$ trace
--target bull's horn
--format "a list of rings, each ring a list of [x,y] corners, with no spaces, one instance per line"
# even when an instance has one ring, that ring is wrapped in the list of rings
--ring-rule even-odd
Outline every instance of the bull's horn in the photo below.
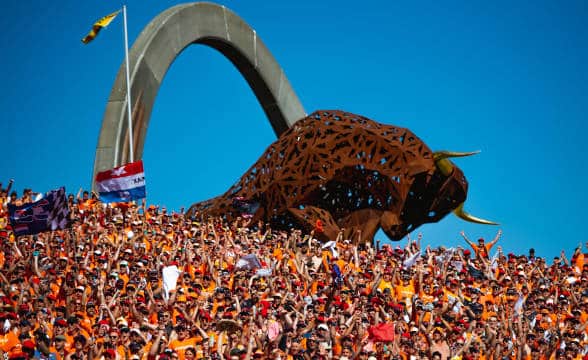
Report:
[[[433,153],[433,157],[434,161],[438,161],[443,159],[455,157],[464,157],[474,155],[480,153],[480,151],[466,152],[454,152],[448,151],[442,150],[444,151],[437,151]]]
[[[433,158],[437,167],[443,175],[448,176],[452,173],[454,165],[447,159],[453,157],[461,157],[470,156],[479,153],[479,151],[471,152],[458,152],[442,151],[438,151],[433,153]]]
[[[462,203],[453,211],[455,215],[462,219],[466,221],[472,222],[480,224],[493,225],[498,225],[500,224],[494,222],[476,217],[470,214],[463,210],[464,203]]]

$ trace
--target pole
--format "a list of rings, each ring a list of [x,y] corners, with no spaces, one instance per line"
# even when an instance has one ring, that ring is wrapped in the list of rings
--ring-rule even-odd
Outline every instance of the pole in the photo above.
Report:
[[[132,116],[131,105],[131,100],[130,77],[129,61],[128,46],[127,18],[126,9],[126,5],[123,5],[122,11],[123,9],[124,31],[125,52],[126,74],[127,96],[127,110],[128,122],[130,158],[130,162],[134,162],[134,155],[133,132]]]

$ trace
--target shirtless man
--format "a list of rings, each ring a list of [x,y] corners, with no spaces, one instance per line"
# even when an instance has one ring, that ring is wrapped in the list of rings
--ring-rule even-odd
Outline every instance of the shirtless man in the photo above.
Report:
[[[441,359],[446,360],[450,358],[450,348],[447,342],[441,329],[437,327],[433,330],[432,339],[428,334],[427,337],[429,338],[430,346],[430,353],[439,352],[441,355]]]

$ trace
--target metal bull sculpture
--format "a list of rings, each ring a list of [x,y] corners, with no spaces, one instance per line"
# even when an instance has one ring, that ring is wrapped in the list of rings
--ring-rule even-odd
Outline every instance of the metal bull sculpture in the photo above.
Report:
[[[334,240],[339,232],[343,230],[345,238],[353,238],[357,230],[361,230],[362,241],[371,241],[380,227],[391,240],[399,240],[422,224],[439,221],[452,211],[464,220],[487,224],[496,224],[470,215],[462,209],[467,196],[468,184],[461,170],[450,161],[450,157],[467,156],[475,153],[434,152],[408,129],[381,124],[364,117],[340,111],[318,111],[298,121],[269,146],[256,163],[222,196],[192,205],[187,215],[224,216],[229,222],[246,213],[255,221],[261,220],[278,229],[301,227],[309,231],[321,226],[317,237]]]

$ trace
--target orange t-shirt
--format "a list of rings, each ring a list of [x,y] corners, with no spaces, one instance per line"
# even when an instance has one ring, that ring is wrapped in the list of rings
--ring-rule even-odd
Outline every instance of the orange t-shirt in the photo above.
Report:
[[[5,334],[1,335],[0,336],[0,348],[3,352],[10,353],[17,345],[21,345],[17,335],[12,331],[10,331]]]
[[[490,244],[485,244],[481,247],[475,244],[470,244],[476,255],[486,259],[490,258],[489,257],[489,252],[493,245],[493,243],[488,243]]]
[[[410,283],[409,284],[405,286],[402,284],[396,285],[395,290],[397,301],[401,301],[405,300],[409,302],[410,302],[415,292],[414,284]]]
[[[193,337],[182,340],[175,339],[169,343],[169,348],[177,352],[178,354],[179,360],[185,360],[185,350],[190,347],[196,348],[196,344],[202,342],[202,337],[198,336],[199,337]]]

